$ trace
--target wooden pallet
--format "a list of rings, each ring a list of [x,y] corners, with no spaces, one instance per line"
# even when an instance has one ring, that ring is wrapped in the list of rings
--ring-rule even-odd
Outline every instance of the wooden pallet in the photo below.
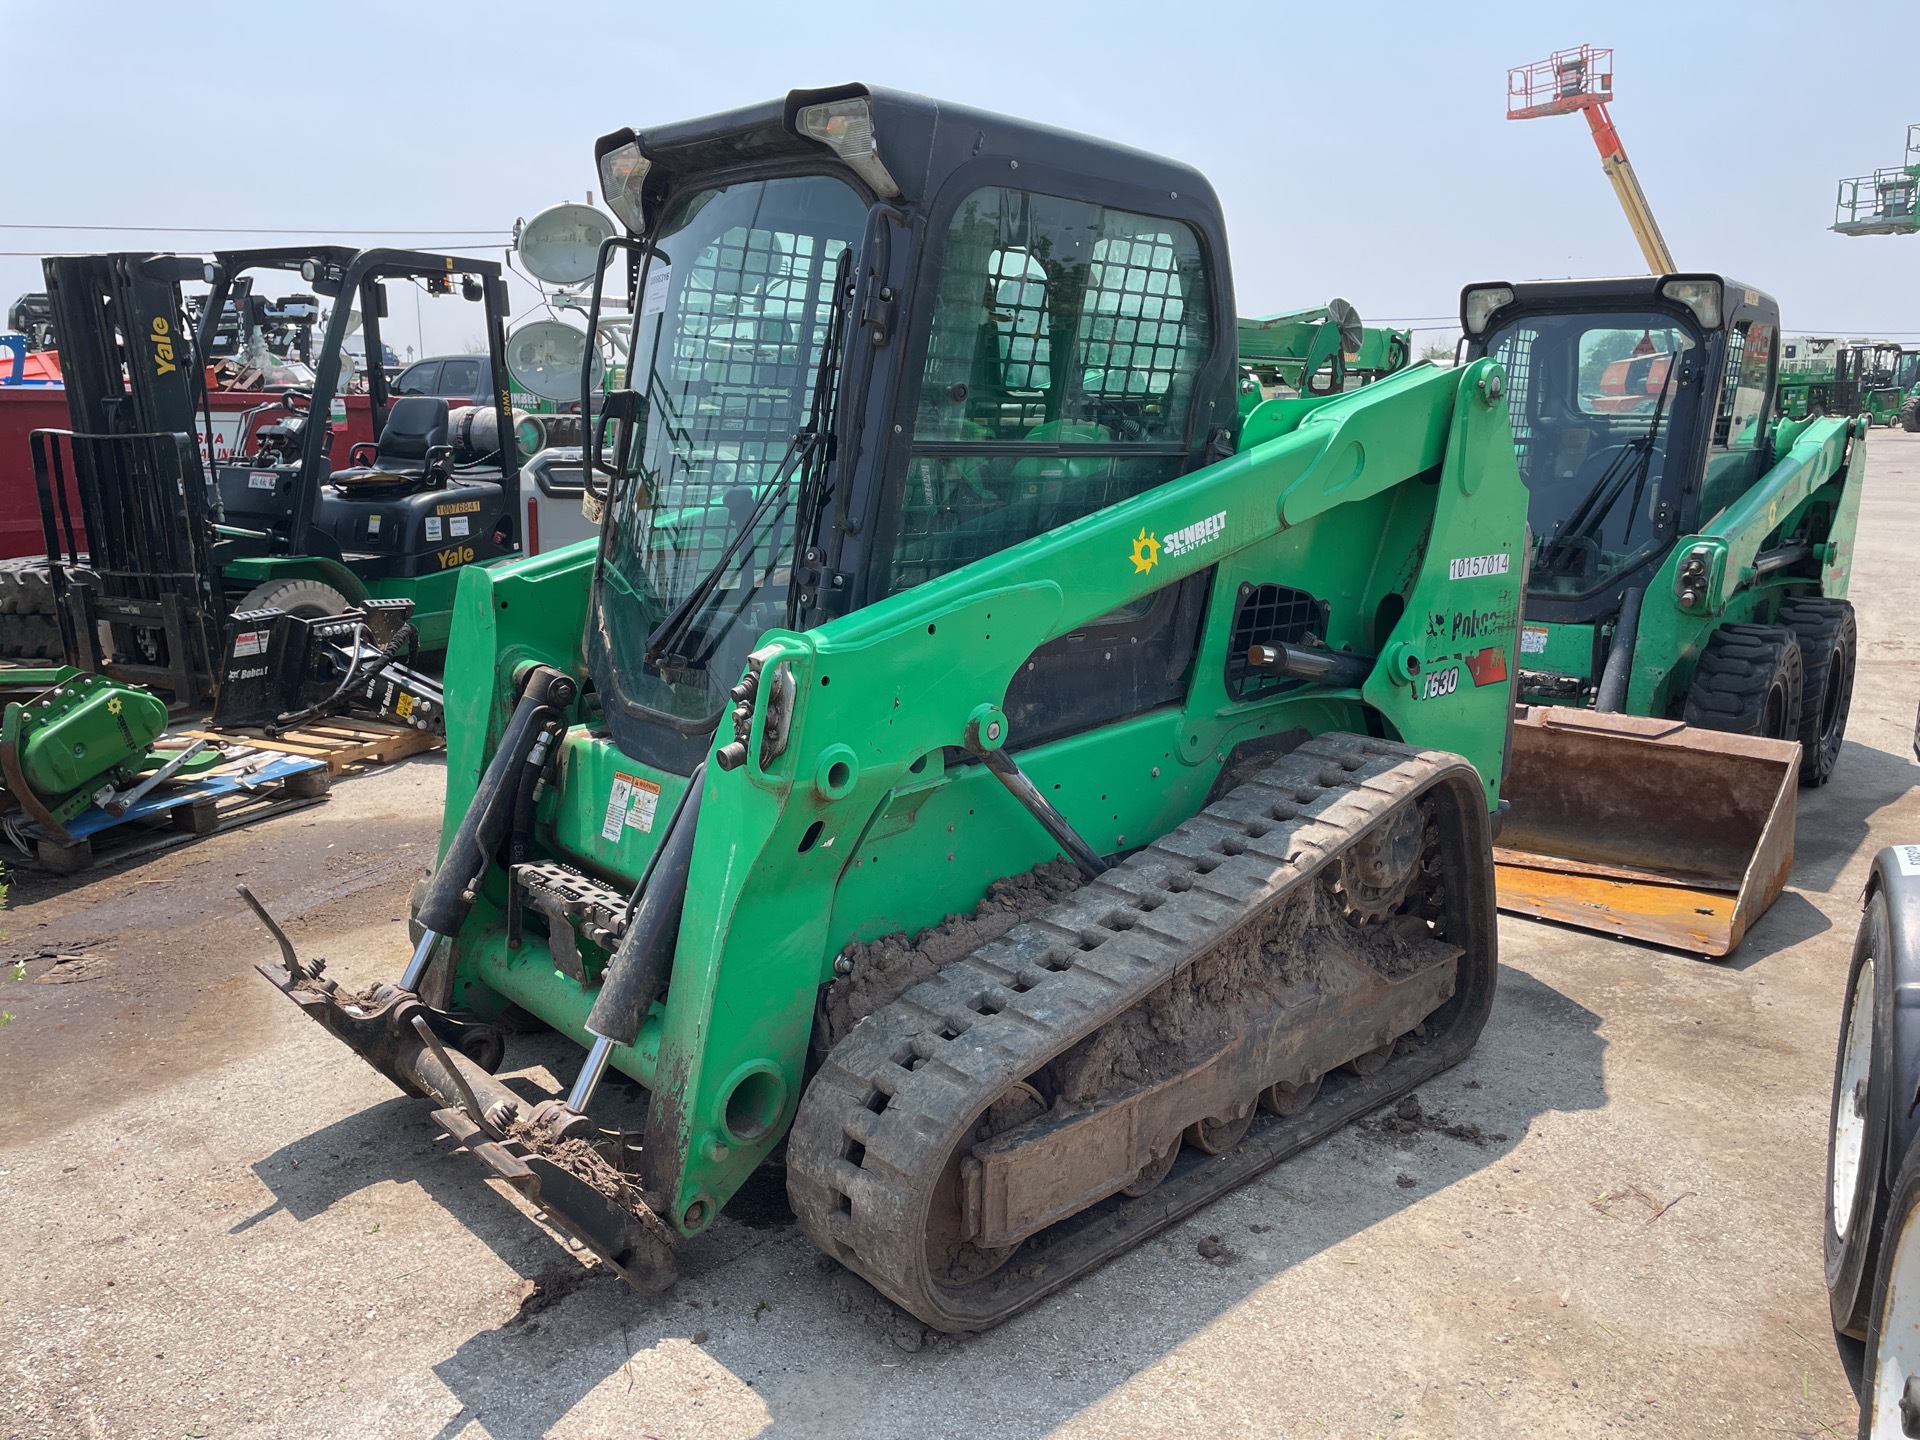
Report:
[[[6,827],[20,845],[30,849],[37,867],[57,875],[77,875],[99,862],[133,859],[200,836],[226,831],[290,810],[320,803],[328,797],[333,773],[314,757],[251,755],[230,760],[191,778],[165,783],[116,818],[96,806],[67,822],[68,839],[57,839],[17,813],[7,818]]]
[[[332,718],[314,721],[272,738],[256,727],[232,727],[218,731],[196,730],[181,732],[189,739],[205,739],[231,747],[237,744],[325,761],[331,774],[338,774],[356,765],[384,764],[444,746],[444,737],[397,723],[367,719]]]

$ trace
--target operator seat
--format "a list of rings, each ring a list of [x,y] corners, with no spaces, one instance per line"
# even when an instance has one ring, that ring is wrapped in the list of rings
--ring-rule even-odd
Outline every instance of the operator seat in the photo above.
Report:
[[[365,486],[396,489],[443,488],[448,480],[452,457],[449,435],[449,401],[443,397],[410,396],[393,400],[377,446],[355,445],[353,458],[370,448],[374,450],[370,462],[331,473],[331,484],[344,488]]]

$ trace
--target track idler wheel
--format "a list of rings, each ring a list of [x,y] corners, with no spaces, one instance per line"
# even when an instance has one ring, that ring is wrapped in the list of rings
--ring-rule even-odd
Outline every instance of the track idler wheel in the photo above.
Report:
[[[1383,1070],[1393,1055],[1397,1041],[1389,1041],[1384,1045],[1356,1056],[1345,1062],[1345,1068],[1355,1075],[1363,1078],[1377,1074]]]
[[[1205,1154],[1220,1155],[1232,1149],[1245,1136],[1253,1121],[1258,1105],[1257,1099],[1248,1099],[1235,1106],[1227,1115],[1207,1118],[1189,1125],[1185,1135],[1186,1140]]]
[[[1290,1118],[1305,1114],[1319,1093],[1324,1077],[1316,1077],[1302,1084],[1292,1084],[1277,1082],[1261,1092],[1260,1101],[1262,1108],[1275,1115]]]
[[[1148,1194],[1162,1183],[1170,1172],[1180,1153],[1182,1141],[1177,1137],[1171,1141],[1140,1170],[1134,1179],[1119,1192],[1130,1198],[1135,1198]]]

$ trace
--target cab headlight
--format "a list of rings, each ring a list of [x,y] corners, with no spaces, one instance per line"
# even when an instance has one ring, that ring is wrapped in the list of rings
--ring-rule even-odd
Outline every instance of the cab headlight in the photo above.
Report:
[[[1468,336],[1479,338],[1494,312],[1513,301],[1515,291],[1508,285],[1470,287],[1463,295],[1462,312],[1463,328]]]
[[[641,153],[637,142],[630,141],[600,156],[598,165],[603,198],[631,233],[645,234],[645,221],[641,194],[652,163]]]
[[[799,110],[795,119],[800,133],[826,145],[860,175],[876,193],[887,198],[897,197],[901,191],[880,159],[873,127],[870,100],[864,96],[809,105]]]

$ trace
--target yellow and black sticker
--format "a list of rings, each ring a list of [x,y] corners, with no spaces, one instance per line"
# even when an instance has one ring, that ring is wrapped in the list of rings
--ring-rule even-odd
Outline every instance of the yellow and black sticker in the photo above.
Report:
[[[176,369],[174,348],[169,321],[162,317],[153,317],[150,338],[153,348],[156,377],[171,373]]]
[[[1159,561],[1160,543],[1155,535],[1150,533],[1143,527],[1132,544],[1131,559],[1136,574],[1148,573]]]
[[[445,516],[468,513],[477,513],[481,508],[481,504],[477,499],[443,504],[436,506],[434,513],[440,516]]]

